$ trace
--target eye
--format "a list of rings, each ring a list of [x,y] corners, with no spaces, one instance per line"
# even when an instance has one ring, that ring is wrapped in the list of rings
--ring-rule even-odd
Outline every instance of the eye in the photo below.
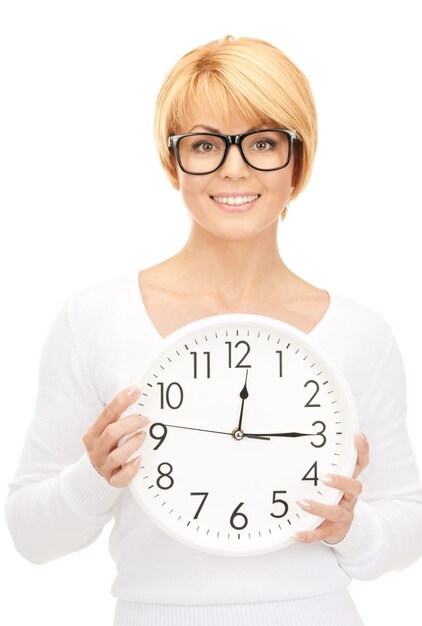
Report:
[[[214,146],[215,149],[216,145],[209,141],[200,140],[192,144],[192,149],[197,151],[200,152],[211,152]]]
[[[271,148],[275,147],[277,143],[273,140],[269,139],[260,139],[255,141],[252,145],[257,146],[259,151],[264,151],[265,149],[265,144],[266,144]],[[263,146],[263,149],[261,149],[261,146]]]

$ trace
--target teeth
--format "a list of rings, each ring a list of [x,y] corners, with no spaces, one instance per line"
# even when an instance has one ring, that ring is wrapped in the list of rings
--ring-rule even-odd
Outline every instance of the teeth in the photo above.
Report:
[[[230,205],[239,205],[244,204],[248,202],[250,202],[258,198],[258,194],[254,195],[241,197],[221,197],[213,196],[213,200],[214,199],[220,202]]]

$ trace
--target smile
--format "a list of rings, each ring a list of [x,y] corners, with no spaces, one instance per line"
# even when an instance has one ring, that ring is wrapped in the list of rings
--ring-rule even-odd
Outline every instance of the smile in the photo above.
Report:
[[[255,195],[241,196],[210,196],[216,201],[224,204],[240,206],[251,202],[255,200],[259,197],[259,194],[253,194]]]

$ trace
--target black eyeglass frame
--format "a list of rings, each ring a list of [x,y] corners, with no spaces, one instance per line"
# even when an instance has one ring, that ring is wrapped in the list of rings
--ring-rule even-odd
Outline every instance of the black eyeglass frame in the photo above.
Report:
[[[203,132],[198,132],[174,135],[168,136],[168,147],[173,149],[175,153],[177,161],[182,171],[188,174],[195,175],[204,175],[214,172],[222,166],[227,156],[229,146],[233,144],[238,145],[243,160],[252,168],[261,171],[275,171],[285,168],[289,164],[293,150],[293,141],[301,141],[296,131],[282,128],[270,128],[268,129],[259,129],[236,135],[227,135],[215,133]],[[280,131],[286,134],[289,138],[289,149],[287,161],[283,166],[269,169],[263,168],[259,168],[251,164],[246,157],[243,151],[243,139],[252,134],[270,131]],[[192,172],[184,168],[181,162],[178,145],[180,140],[185,137],[198,135],[215,136],[224,140],[225,144],[225,149],[223,157],[220,163],[212,170],[205,172]]]

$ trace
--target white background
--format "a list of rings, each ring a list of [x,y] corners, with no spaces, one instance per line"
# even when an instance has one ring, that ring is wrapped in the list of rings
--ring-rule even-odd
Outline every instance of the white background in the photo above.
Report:
[[[8,483],[14,471],[35,402],[37,369],[42,343],[63,298],[81,287],[151,266],[177,252],[188,238],[189,222],[184,204],[161,170],[153,143],[152,122],[156,95],[166,72],[181,56],[197,46],[226,35],[264,38],[284,51],[307,75],[313,90],[319,117],[319,143],[312,178],[306,190],[290,207],[287,218],[279,227],[280,253],[289,267],[308,282],[354,299],[377,311],[391,324],[405,362],[408,387],[408,427],[421,468],[422,432],[420,409],[421,329],[420,289],[421,249],[421,59],[422,51],[417,2],[327,2],[283,1],[186,3],[96,2],[92,0],[20,2],[1,2],[0,27],[1,288],[2,292],[1,354],[2,412],[1,497],[5,503]],[[115,573],[107,545],[111,523],[96,542],[85,550],[40,566],[29,563],[15,551],[3,517],[0,521],[3,582],[0,622],[13,626],[28,623],[39,625],[111,624],[114,605],[109,589]],[[421,560],[404,571],[388,573],[373,582],[353,581],[349,588],[367,626],[421,623],[420,594]]]

